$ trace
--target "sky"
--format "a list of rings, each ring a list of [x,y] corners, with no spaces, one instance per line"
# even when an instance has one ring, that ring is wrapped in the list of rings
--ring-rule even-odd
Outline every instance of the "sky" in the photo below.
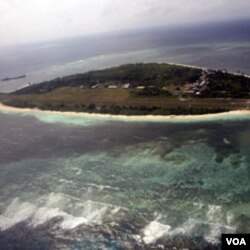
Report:
[[[0,45],[7,45],[39,41],[97,33],[135,29],[139,28],[159,26],[176,26],[186,24],[190,25],[200,23],[245,19],[250,17],[250,0],[148,0],[0,0]]]

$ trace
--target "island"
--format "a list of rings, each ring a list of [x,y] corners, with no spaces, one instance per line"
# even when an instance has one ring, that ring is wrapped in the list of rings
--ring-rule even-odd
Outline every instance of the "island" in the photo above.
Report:
[[[138,63],[136,64],[129,64],[101,70],[91,71],[86,73],[67,76],[31,85],[8,94],[0,94],[0,101],[6,105],[21,108],[37,108],[43,110],[83,112],[107,114],[132,115],[183,115],[217,113],[238,110],[246,110],[250,109],[250,78],[244,75],[229,73],[225,70],[212,70],[212,69],[162,63]]]

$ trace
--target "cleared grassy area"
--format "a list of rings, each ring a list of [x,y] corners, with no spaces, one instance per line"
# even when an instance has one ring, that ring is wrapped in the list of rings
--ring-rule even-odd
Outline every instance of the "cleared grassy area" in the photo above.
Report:
[[[12,106],[23,107],[37,107],[42,109],[57,110],[64,110],[92,112],[134,114],[159,114],[159,112],[163,114],[185,114],[217,112],[242,109],[250,109],[250,103],[249,99],[227,99],[205,98],[194,98],[182,99],[174,97],[158,96],[152,96],[148,97],[144,96],[138,96],[132,93],[131,90],[119,88],[115,89],[99,88],[101,89],[82,89],[78,87],[64,87],[45,94],[10,95],[0,98],[5,103]],[[130,112],[130,110],[136,110],[136,112]],[[105,107],[105,111],[102,111],[103,107]]]

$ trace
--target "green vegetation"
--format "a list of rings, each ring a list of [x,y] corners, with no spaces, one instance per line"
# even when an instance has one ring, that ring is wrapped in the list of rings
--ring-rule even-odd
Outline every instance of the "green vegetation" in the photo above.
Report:
[[[56,79],[27,87],[20,90],[16,91],[16,94],[45,93],[61,87],[67,86],[68,87],[84,86],[85,88],[89,88],[94,85],[98,84],[105,87],[110,84],[121,84],[127,82],[129,82],[132,88],[140,85],[161,87],[171,85],[169,84],[182,85],[188,82],[194,82],[200,78],[202,70],[166,64],[158,64],[154,63],[148,64],[141,64],[130,64],[108,69],[103,70],[93,71],[83,74],[78,74]]]
[[[21,107],[39,108],[45,110],[75,111],[79,112],[102,113],[134,115],[143,115],[147,114],[160,115],[197,114],[214,113],[239,109],[249,109],[249,104],[248,99],[250,91],[250,79],[244,76],[234,75],[219,71],[205,70],[165,64],[131,64],[118,67],[59,78],[24,88],[8,95],[0,95],[0,101],[10,106]]]
[[[214,71],[214,72],[210,77],[210,82],[208,90],[204,96],[208,97],[223,97],[242,98],[249,98],[250,96],[250,78],[245,77],[241,75],[236,75],[230,74],[220,71]]]

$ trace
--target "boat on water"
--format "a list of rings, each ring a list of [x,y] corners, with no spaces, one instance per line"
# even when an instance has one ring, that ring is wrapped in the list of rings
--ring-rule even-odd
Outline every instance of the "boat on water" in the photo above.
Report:
[[[1,79],[2,83],[4,81],[16,80],[19,79],[26,78],[26,77],[25,73],[24,75],[22,75],[14,77],[8,77]]]

